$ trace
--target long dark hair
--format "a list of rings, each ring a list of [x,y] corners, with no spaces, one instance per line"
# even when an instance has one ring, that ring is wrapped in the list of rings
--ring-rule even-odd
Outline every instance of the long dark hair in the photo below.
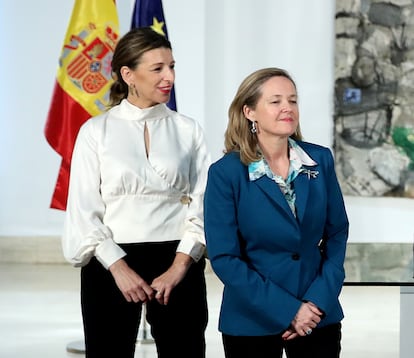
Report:
[[[172,49],[170,41],[164,36],[156,32],[150,27],[139,27],[131,30],[120,39],[114,51],[112,62],[112,70],[114,81],[110,89],[110,108],[118,104],[125,98],[128,96],[128,85],[122,78],[120,71],[123,66],[126,66],[133,70],[135,69],[140,62],[142,55],[148,51],[159,48],[165,48]]]

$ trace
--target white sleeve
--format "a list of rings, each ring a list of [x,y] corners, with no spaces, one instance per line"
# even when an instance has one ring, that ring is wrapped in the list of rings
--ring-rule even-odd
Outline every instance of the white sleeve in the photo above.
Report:
[[[190,184],[190,194],[191,201],[189,204],[188,210],[184,225],[184,234],[178,246],[177,251],[190,255],[196,263],[204,255],[205,251],[204,223],[203,212],[203,206],[204,194],[207,178],[208,169],[210,165],[210,158],[202,129],[196,121],[195,132],[195,147],[192,156],[189,176]]]
[[[92,118],[82,126],[77,137],[72,157],[68,200],[62,242],[63,252],[66,260],[75,266],[85,266],[94,255],[106,268],[127,254],[113,240],[111,230],[103,224],[103,217],[105,210],[105,204],[100,193],[100,168],[97,143],[98,133],[98,121],[105,120],[101,117],[96,121]]]

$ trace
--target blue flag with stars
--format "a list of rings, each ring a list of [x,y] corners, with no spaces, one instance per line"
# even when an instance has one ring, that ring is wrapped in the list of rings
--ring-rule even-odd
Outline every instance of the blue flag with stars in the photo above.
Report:
[[[152,27],[156,32],[164,34],[168,39],[168,36],[166,24],[162,6],[162,0],[136,0],[134,9],[132,17],[131,29],[141,27]],[[173,86],[171,93],[169,101],[167,104],[169,108],[176,111],[176,107],[175,90]]]

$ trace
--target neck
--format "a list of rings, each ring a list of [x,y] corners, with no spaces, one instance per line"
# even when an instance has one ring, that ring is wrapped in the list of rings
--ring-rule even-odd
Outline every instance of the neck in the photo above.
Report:
[[[286,179],[288,175],[289,171],[290,162],[289,157],[289,150],[287,138],[280,138],[280,139],[271,143],[258,143],[261,150],[265,159],[273,173],[278,175]]]
[[[135,96],[128,95],[127,100],[128,102],[137,107],[141,109],[150,108],[160,103],[152,102],[146,102],[140,101],[140,98]]]
[[[276,141],[272,137],[272,141],[260,140],[259,138],[259,146],[264,156],[267,161],[276,161],[290,158],[289,157],[288,148],[288,140],[287,136],[282,138],[278,138]]]

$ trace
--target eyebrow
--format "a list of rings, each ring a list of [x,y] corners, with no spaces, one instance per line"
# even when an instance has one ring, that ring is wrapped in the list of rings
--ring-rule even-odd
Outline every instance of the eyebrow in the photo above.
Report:
[[[175,65],[176,62],[174,61],[169,62],[171,63],[161,62],[163,61],[149,64],[147,65],[151,66],[158,66],[167,64],[168,65]]]
[[[269,98],[275,97],[278,98],[283,97],[283,95],[275,94],[271,95],[270,94]],[[296,94],[291,94],[286,97],[290,98],[296,98],[299,96]]]

